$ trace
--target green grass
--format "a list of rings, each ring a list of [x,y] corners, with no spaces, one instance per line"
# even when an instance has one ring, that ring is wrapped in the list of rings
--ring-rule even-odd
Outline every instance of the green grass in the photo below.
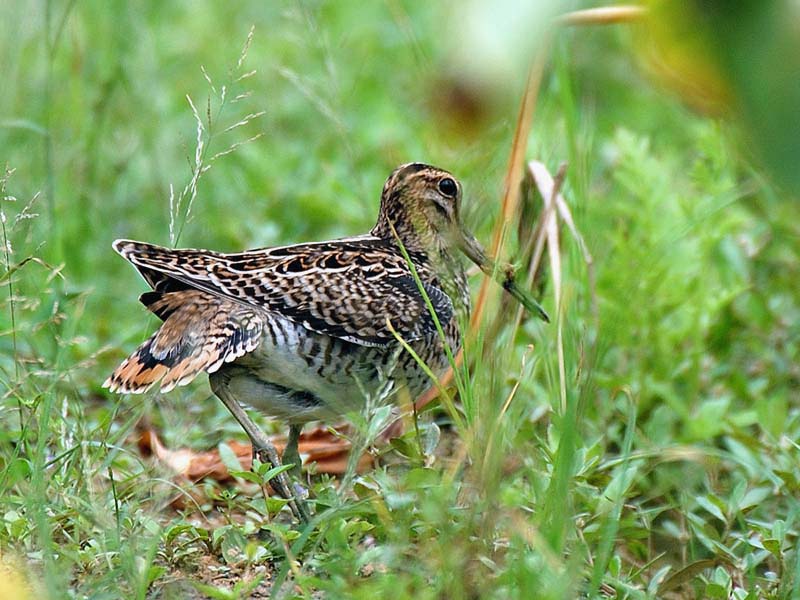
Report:
[[[135,301],[144,284],[109,247],[117,236],[184,245],[229,250],[355,234],[372,226],[383,179],[399,163],[421,159],[455,172],[465,186],[464,221],[488,245],[495,222],[528,56],[521,45],[474,110],[457,102],[453,82],[481,71],[482,48],[462,11],[422,2],[173,3],[135,8],[128,2],[15,1],[0,7],[0,68],[7,86],[0,98],[0,157],[14,172],[3,177],[3,265],[0,271],[0,554],[25,572],[40,598],[237,598],[269,589],[278,597],[427,598],[794,598],[800,574],[797,540],[800,511],[800,270],[796,205],[737,151],[738,132],[730,125],[693,113],[642,75],[636,58],[637,40],[627,26],[564,31],[556,40],[536,110],[526,157],[569,166],[564,193],[594,259],[594,290],[578,244],[562,230],[562,311],[566,404],[562,406],[556,325],[527,320],[513,338],[509,327],[484,328],[465,350],[471,369],[460,384],[460,426],[442,408],[420,414],[418,426],[384,452],[387,465],[337,485],[325,476],[313,480],[318,516],[309,528],[292,527],[280,505],[246,486],[180,483],[137,451],[134,430],[143,417],[156,424],[168,446],[207,449],[243,434],[202,380],[166,395],[112,397],[99,387],[111,369],[157,325]],[[380,406],[360,419],[359,441],[367,446],[385,415]],[[174,206],[197,164],[210,165],[176,211]],[[204,498],[176,511],[169,502],[197,488]],[[198,110],[204,154],[196,161],[197,124],[186,95]],[[251,26],[255,32],[243,66],[236,68]],[[553,316],[552,285],[545,276],[544,304]],[[508,257],[525,242],[510,236]],[[499,306],[491,302],[487,324]]]

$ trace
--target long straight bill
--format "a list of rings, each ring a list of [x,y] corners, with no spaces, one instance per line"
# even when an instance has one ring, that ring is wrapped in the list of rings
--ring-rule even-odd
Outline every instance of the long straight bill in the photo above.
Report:
[[[550,321],[548,314],[529,292],[520,288],[516,282],[514,268],[510,265],[496,265],[495,261],[487,256],[483,248],[471,233],[463,229],[458,232],[458,239],[460,250],[486,274],[493,278],[514,298],[529,312],[536,315],[546,322]]]

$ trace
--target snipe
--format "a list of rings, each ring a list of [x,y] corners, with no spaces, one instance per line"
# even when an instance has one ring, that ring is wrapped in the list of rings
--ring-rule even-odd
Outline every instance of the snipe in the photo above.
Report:
[[[242,403],[290,422],[290,438],[283,460],[299,466],[297,440],[304,422],[338,416],[363,406],[370,395],[387,398],[404,386],[413,398],[432,384],[410,353],[403,350],[395,335],[404,339],[438,376],[448,367],[444,343],[455,353],[461,344],[459,322],[469,311],[469,290],[457,249],[487,270],[490,265],[477,241],[459,224],[461,186],[450,173],[425,164],[413,163],[397,167],[384,185],[377,223],[367,235],[229,254],[189,249],[175,250],[135,241],[117,240],[113,248],[134,265],[152,289],[139,300],[164,322],[160,329],[116,369],[103,385],[115,393],[142,393],[159,382],[162,393],[190,382],[202,371],[208,372],[211,388],[247,432],[258,458],[275,466],[282,464],[273,446],[242,408]],[[286,498],[298,519],[309,517],[302,500],[293,500],[288,478],[284,472],[273,485]],[[541,311],[508,280],[503,286],[529,307]],[[443,340],[424,296],[428,299],[445,336]]]

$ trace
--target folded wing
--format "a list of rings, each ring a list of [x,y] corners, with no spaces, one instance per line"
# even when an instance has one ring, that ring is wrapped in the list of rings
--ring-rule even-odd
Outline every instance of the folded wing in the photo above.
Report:
[[[161,328],[126,359],[103,384],[113,392],[128,393],[142,393],[161,380],[161,391],[167,392],[177,386],[188,384],[201,371],[214,372],[225,362],[230,362],[255,349],[260,341],[264,325],[263,318],[259,313],[238,303],[197,290],[188,289],[163,293],[153,292],[143,295],[142,300],[149,309],[165,321]]]
[[[365,346],[383,346],[394,342],[395,338],[386,321],[408,342],[436,333],[435,323],[417,283],[403,257],[384,240],[365,236],[359,238],[273,248],[234,254],[224,254],[201,250],[175,250],[141,242],[118,240],[113,247],[134,265],[156,292],[179,289],[198,290],[249,309],[273,311],[313,331]],[[435,282],[422,286],[443,326],[453,317],[453,306],[449,298]]]

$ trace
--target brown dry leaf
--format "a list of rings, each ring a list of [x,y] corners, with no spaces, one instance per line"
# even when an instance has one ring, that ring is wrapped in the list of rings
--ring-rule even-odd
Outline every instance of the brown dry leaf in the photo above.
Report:
[[[171,449],[164,446],[154,429],[146,428],[140,432],[138,442],[140,452],[145,455],[152,455],[159,462],[177,475],[185,477],[192,481],[197,481],[207,477],[219,481],[227,481],[232,479],[221,459],[218,450],[202,451],[198,452],[187,448]],[[226,442],[242,464],[243,471],[249,469],[251,465],[251,448],[249,444],[242,444],[235,441]]]
[[[206,451],[196,451],[185,448],[171,449],[164,446],[154,429],[145,427],[139,434],[138,445],[143,454],[153,456],[177,475],[185,477],[192,481],[209,478],[222,482],[230,481],[232,478],[222,460],[217,449]],[[350,442],[342,436],[348,433],[348,426],[344,425],[336,428],[340,435],[325,427],[316,427],[303,433],[300,438],[299,449],[304,465],[315,464],[315,472],[336,475],[342,475],[347,467],[350,450]],[[252,449],[250,444],[230,440],[227,444],[239,460],[242,470],[250,470],[252,463]],[[364,472],[370,467],[372,459],[367,453],[360,458],[357,468],[358,472]],[[271,441],[281,453],[286,445],[286,436],[272,436]]]
[[[315,472],[336,475],[343,475],[347,469],[351,445],[345,437],[351,433],[351,427],[346,424],[341,424],[333,428],[318,426],[303,432],[300,437],[299,446],[299,451],[305,465],[315,464]],[[372,457],[365,452],[358,461],[357,472],[362,473],[369,469],[372,465]],[[286,443],[286,436],[272,436],[272,441],[281,453]]]

